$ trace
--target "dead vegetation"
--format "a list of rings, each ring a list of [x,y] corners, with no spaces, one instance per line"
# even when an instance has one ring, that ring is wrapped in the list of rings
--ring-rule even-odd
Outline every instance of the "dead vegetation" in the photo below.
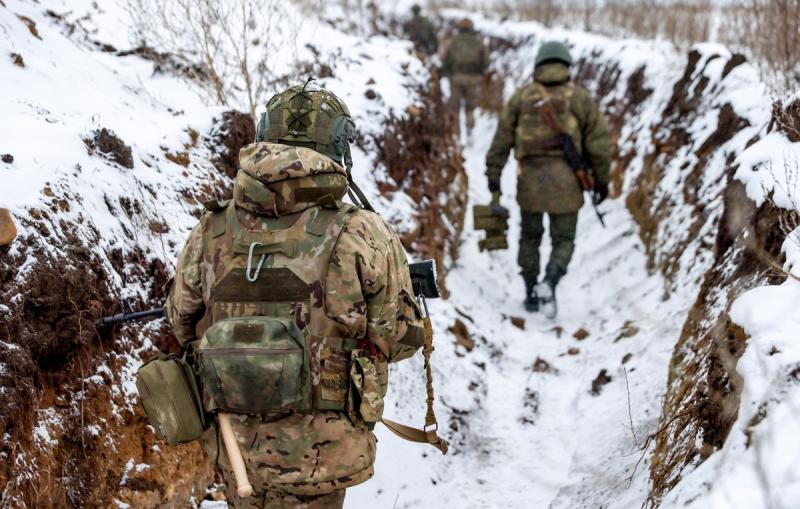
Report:
[[[453,114],[445,102],[438,84],[438,80],[433,80],[427,88],[421,87],[419,91],[422,107],[412,106],[404,117],[390,115],[384,133],[372,139],[378,154],[377,160],[385,168],[388,179],[378,183],[381,193],[388,196],[397,191],[404,191],[417,205],[415,227],[400,234],[407,249],[422,258],[435,258],[442,269],[447,267],[446,260],[455,260],[467,202],[467,180],[456,136],[457,123]],[[445,270],[439,270],[440,284],[444,290],[444,276]]]
[[[278,59],[294,61],[293,70],[299,67],[295,43],[298,29],[283,3],[277,0],[239,0],[228,2],[218,2],[214,0],[171,0],[166,2],[149,0],[134,0],[128,6],[142,47],[154,46],[165,49],[168,54],[180,55],[200,64],[186,67],[192,85],[198,86],[211,102],[226,106],[242,103],[247,104],[251,116],[255,119],[259,108],[268,93],[280,79],[273,70]]]
[[[783,95],[793,92],[800,80],[800,0],[736,0],[729,2],[671,0],[506,0],[494,3],[489,7],[478,1],[458,2],[454,0],[436,0],[431,3],[434,10],[450,7],[486,11],[490,14],[517,19],[538,21],[546,26],[563,26],[615,36],[629,36],[670,41],[679,49],[686,51],[695,43],[718,40],[744,55],[762,70],[764,76],[778,94]]]

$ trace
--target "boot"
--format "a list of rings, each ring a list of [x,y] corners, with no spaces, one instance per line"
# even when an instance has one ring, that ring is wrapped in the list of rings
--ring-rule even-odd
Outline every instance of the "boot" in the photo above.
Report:
[[[543,282],[535,286],[534,290],[538,296],[539,305],[543,313],[547,318],[552,319],[557,315],[556,288],[559,281],[564,274],[564,270],[560,266],[552,264],[548,264]]]
[[[536,285],[536,278],[525,277],[525,295],[524,306],[527,312],[537,312],[539,309],[539,299],[538,299],[535,287]]]

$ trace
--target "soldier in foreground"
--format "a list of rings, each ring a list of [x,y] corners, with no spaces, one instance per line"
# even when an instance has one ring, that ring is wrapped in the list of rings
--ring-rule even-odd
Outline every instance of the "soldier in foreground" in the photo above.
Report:
[[[388,363],[406,359],[419,349],[425,338],[421,312],[413,296],[406,255],[398,237],[379,215],[340,201],[349,188],[350,144],[356,131],[347,107],[337,96],[325,90],[298,85],[272,97],[258,126],[256,142],[242,149],[232,201],[211,204],[184,246],[166,305],[166,314],[181,344],[190,345],[200,358],[203,405],[208,412],[218,412],[217,423],[203,434],[203,447],[210,460],[218,462],[225,476],[227,500],[235,508],[342,508],[346,489],[372,478],[377,443],[371,429],[381,416],[388,380]],[[217,427],[230,421],[254,493],[240,497],[234,483],[235,468],[221,444]]]
[[[469,134],[474,125],[474,110],[477,106],[481,90],[483,86],[483,79],[489,63],[489,55],[481,37],[474,29],[473,22],[466,17],[457,22],[458,33],[448,43],[443,54],[442,73],[450,78],[450,104],[458,114],[463,104],[466,112],[466,125]]]
[[[536,57],[533,82],[518,89],[503,110],[491,145],[486,157],[486,172],[493,205],[497,205],[501,194],[500,177],[512,147],[518,163],[517,199],[522,213],[518,260],[525,283],[525,308],[534,313],[542,305],[542,311],[551,318],[556,314],[555,289],[566,272],[573,253],[578,212],[583,204],[583,190],[592,191],[594,204],[600,203],[607,197],[610,161],[610,143],[607,122],[589,92],[571,82],[569,67],[573,61],[566,46],[557,42],[549,42],[542,45]],[[538,281],[540,266],[539,249],[544,232],[542,216],[546,213],[549,218],[553,250],[542,281]],[[593,179],[585,173],[579,180],[580,171],[571,164],[576,157],[585,159],[593,172]],[[568,150],[568,143],[572,143],[578,154]]]
[[[438,41],[436,28],[428,17],[421,15],[421,7],[416,4],[411,7],[412,17],[403,24],[403,31],[414,44],[417,51],[429,56],[435,54],[438,48]]]

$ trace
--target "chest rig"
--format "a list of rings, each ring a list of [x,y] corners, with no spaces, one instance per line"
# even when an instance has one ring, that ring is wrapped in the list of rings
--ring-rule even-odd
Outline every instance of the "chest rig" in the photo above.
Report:
[[[541,115],[540,108],[543,101],[549,101],[565,133],[571,137],[579,151],[582,149],[582,138],[578,119],[572,111],[571,102],[575,90],[572,84],[568,83],[547,87],[537,81],[523,90],[520,99],[520,107],[516,130],[515,154],[518,159],[543,156],[563,157],[564,152],[557,133]]]
[[[207,347],[206,362],[201,362],[205,375],[204,402],[208,411],[220,410],[257,414],[286,411],[345,410],[348,389],[348,359],[357,343],[345,326],[328,317],[325,308],[325,282],[334,249],[353,207],[328,208],[316,206],[294,214],[276,217],[252,216],[230,203],[220,205],[203,217],[203,288],[207,289],[205,326],[200,348]],[[268,355],[248,346],[248,342],[273,345]],[[242,360],[217,361],[227,354],[232,358],[238,354]],[[253,373],[249,380],[241,374],[251,368]],[[274,404],[263,404],[265,398],[277,399]],[[270,387],[259,387],[257,379]]]

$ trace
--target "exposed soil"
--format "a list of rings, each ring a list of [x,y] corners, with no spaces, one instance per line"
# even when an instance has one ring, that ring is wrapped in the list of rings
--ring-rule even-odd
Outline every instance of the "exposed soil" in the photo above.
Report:
[[[255,125],[250,115],[239,111],[232,110],[224,112],[221,118],[216,120],[215,124],[211,131],[211,146],[216,153],[212,161],[215,167],[224,175],[230,178],[234,178],[239,168],[238,154],[241,148],[255,140]]]
[[[125,144],[113,131],[103,128],[94,132],[93,139],[84,139],[84,142],[90,154],[97,152],[101,153],[109,159],[124,167],[131,169],[134,165],[131,148]]]

